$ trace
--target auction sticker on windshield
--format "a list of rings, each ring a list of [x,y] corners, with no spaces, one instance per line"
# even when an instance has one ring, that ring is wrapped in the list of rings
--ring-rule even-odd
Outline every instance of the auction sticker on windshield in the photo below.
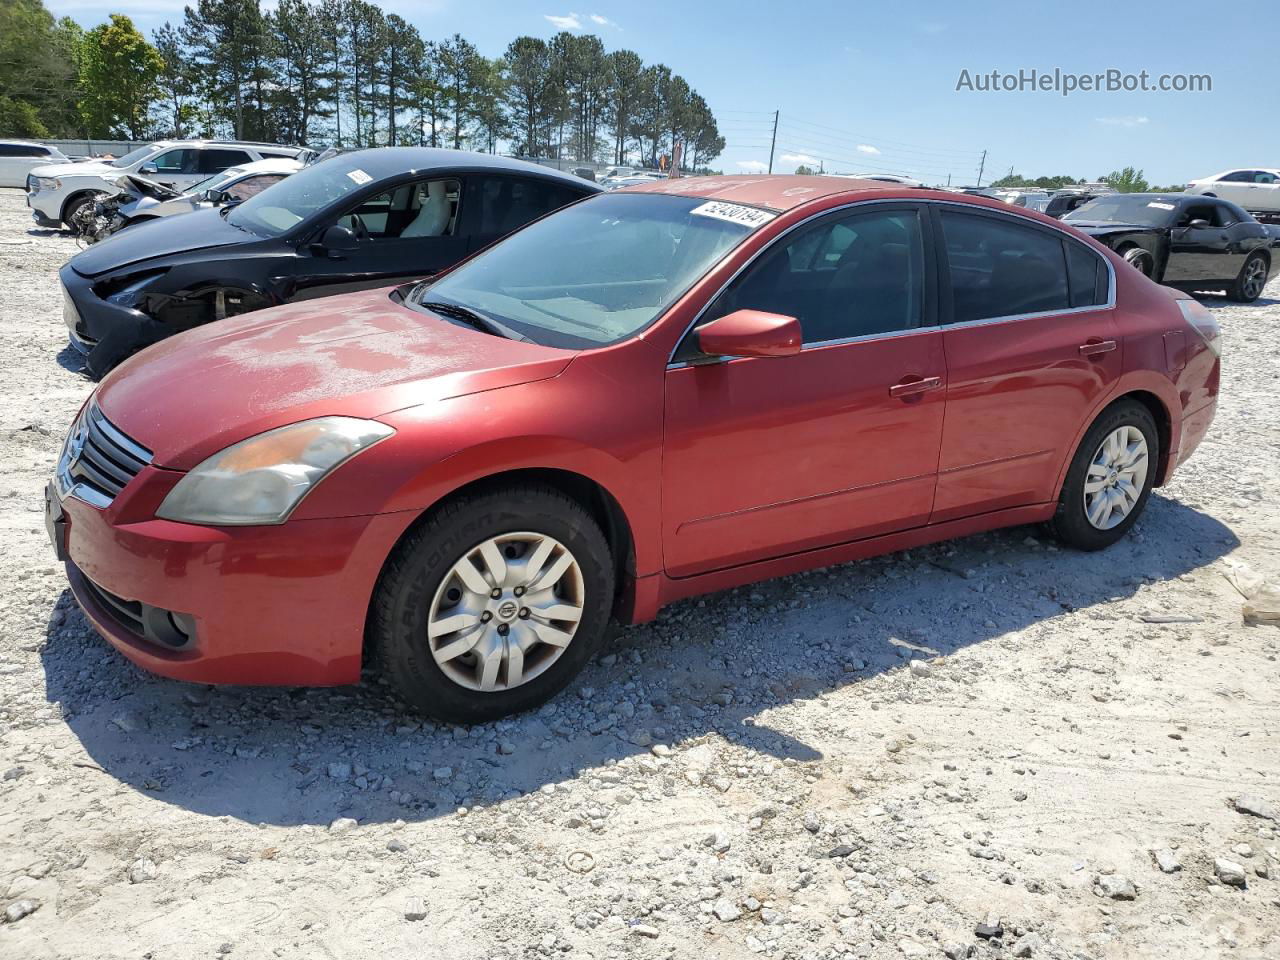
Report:
[[[346,173],[347,177],[360,185],[366,184],[372,181],[372,177],[362,170],[357,168]]]
[[[758,228],[776,217],[776,213],[744,205],[722,201],[708,201],[689,211],[695,215],[704,216],[742,225],[752,229]]]
[[[1164,210],[1175,210],[1177,205],[1169,203],[1156,201],[1152,201],[1147,204],[1148,207]]]

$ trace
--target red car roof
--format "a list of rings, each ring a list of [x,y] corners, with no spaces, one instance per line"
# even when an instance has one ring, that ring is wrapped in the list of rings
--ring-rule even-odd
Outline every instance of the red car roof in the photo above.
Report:
[[[624,187],[621,191],[703,196],[712,199],[720,199],[785,211],[819,198],[837,194],[853,194],[892,190],[900,192],[908,189],[901,184],[842,177],[789,175],[772,175],[711,176],[668,179],[656,179],[651,183]]]

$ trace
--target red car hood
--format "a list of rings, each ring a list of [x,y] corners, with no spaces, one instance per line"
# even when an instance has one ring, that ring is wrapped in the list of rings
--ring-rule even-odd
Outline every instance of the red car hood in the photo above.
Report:
[[[115,425],[153,452],[155,465],[186,470],[234,442],[284,424],[328,414],[370,418],[409,406],[557,376],[573,358],[573,352],[500,338],[403,307],[390,299],[386,289],[348,294],[271,309],[206,325],[157,343],[126,362],[104,379],[96,394],[101,409]]]

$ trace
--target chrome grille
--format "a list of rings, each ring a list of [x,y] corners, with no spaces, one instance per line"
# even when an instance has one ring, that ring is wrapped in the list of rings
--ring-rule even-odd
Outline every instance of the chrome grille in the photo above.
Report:
[[[108,421],[92,400],[72,427],[59,462],[57,477],[60,494],[76,496],[97,507],[105,508],[152,459],[152,453],[131,439]]]

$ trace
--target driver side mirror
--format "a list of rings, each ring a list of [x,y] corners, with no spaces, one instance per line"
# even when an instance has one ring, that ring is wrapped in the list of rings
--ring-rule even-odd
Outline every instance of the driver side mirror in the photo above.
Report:
[[[158,167],[153,163],[148,162],[141,165],[138,172],[142,175],[153,175],[158,173]]]
[[[358,240],[353,230],[348,227],[337,224],[333,224],[327,228],[316,246],[333,258],[340,259],[343,252],[354,250],[358,247]]]
[[[1190,229],[1202,229],[1210,227],[1210,223],[1206,219],[1197,218],[1192,220],[1186,225]]]
[[[798,320],[794,317],[754,310],[744,309],[733,312],[698,328],[698,346],[704,353],[713,356],[738,357],[777,357],[798,354],[802,346],[802,333]]]

